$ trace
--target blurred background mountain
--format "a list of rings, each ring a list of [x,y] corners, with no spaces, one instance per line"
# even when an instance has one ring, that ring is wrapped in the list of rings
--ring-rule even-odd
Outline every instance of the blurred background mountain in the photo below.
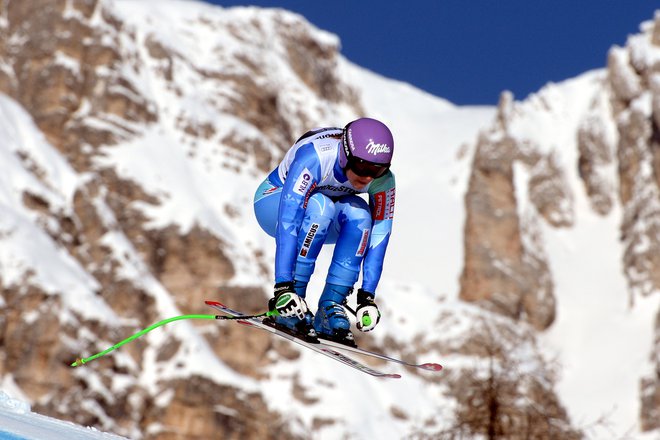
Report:
[[[0,0],[0,210],[0,342],[0,377],[2,389],[30,403],[35,411],[137,439],[280,438],[656,438],[660,428],[660,16],[650,17],[623,47],[611,47],[605,67],[544,88],[520,102],[504,91],[497,106],[460,106],[356,66],[342,56],[338,37],[313,26],[301,16],[280,9],[224,8],[188,1],[69,0],[60,2]],[[315,126],[341,126],[360,115],[379,118],[391,127],[398,145],[394,168],[399,183],[395,228],[378,297],[384,317],[374,334],[357,335],[359,345],[414,361],[440,361],[446,368],[440,375],[399,369],[400,381],[379,381],[257,331],[230,323],[178,323],[158,330],[110,355],[74,371],[71,361],[99,351],[160,319],[186,313],[209,313],[202,300],[216,299],[244,312],[263,312],[271,290],[274,244],[257,226],[252,213],[253,190],[300,134]],[[319,288],[328,256],[325,252],[313,285]],[[395,372],[397,366],[373,364]]]

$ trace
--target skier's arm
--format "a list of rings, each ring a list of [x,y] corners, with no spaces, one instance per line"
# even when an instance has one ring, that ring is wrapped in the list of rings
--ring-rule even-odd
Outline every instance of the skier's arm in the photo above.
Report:
[[[321,172],[319,159],[312,143],[300,147],[290,166],[284,182],[279,208],[276,236],[275,279],[276,283],[293,280],[297,251],[297,237],[303,221],[306,201],[318,182]]]
[[[363,266],[363,280],[362,289],[367,292],[374,294],[381,276],[386,251],[391,233],[394,214],[395,196],[395,177],[391,171],[376,180],[369,186],[369,198],[373,222],[369,244]]]

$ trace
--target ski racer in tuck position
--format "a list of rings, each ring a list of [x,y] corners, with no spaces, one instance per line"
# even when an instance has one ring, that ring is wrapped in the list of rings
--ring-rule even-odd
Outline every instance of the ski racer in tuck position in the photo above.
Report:
[[[362,285],[357,294],[357,329],[370,332],[378,323],[381,315],[375,302],[375,296],[392,227],[395,197],[395,179],[390,167],[394,147],[392,133],[383,122],[369,118],[361,118],[347,124],[344,128],[320,128],[305,133],[288,151],[279,166],[270,173],[257,189],[254,200],[255,214],[262,229],[275,238],[276,244],[274,296],[269,300],[269,310],[278,312],[265,320],[267,324],[312,341],[319,337],[355,347],[349,320],[344,307],[362,270]],[[316,261],[323,244],[336,244],[315,317],[305,302],[307,286],[314,271]],[[368,192],[369,203],[357,195]]]

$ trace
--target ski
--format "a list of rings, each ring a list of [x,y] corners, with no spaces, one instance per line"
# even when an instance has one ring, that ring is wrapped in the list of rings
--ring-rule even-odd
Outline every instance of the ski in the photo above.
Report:
[[[390,362],[397,363],[409,367],[438,372],[443,369],[442,365],[435,363],[430,363],[416,364],[407,362],[403,360],[387,356],[383,354],[374,352],[357,347],[353,347],[336,342],[320,338],[318,339],[321,345],[340,349],[367,356],[376,358]]]
[[[357,370],[375,377],[388,378],[400,378],[400,374],[395,374],[385,373],[374,369],[343,354],[335,350],[328,345],[317,343],[311,343],[279,330],[262,323],[261,318],[251,317],[245,319],[236,321],[242,324],[264,330],[277,335],[300,345],[351,367]],[[209,306],[228,315],[239,317],[245,314],[232,309],[217,301],[206,300],[205,303]]]

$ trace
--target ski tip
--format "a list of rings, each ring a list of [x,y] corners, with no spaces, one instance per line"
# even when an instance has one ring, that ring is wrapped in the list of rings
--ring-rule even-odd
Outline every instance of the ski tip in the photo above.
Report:
[[[386,374],[382,376],[388,378],[400,379],[402,376],[399,374],[394,373],[392,374]]]
[[[426,370],[433,371],[441,371],[443,368],[443,366],[439,364],[435,363],[427,363],[420,365],[420,367]]]
[[[209,300],[205,300],[205,304],[211,306],[218,306],[225,307],[225,305],[217,301]]]

